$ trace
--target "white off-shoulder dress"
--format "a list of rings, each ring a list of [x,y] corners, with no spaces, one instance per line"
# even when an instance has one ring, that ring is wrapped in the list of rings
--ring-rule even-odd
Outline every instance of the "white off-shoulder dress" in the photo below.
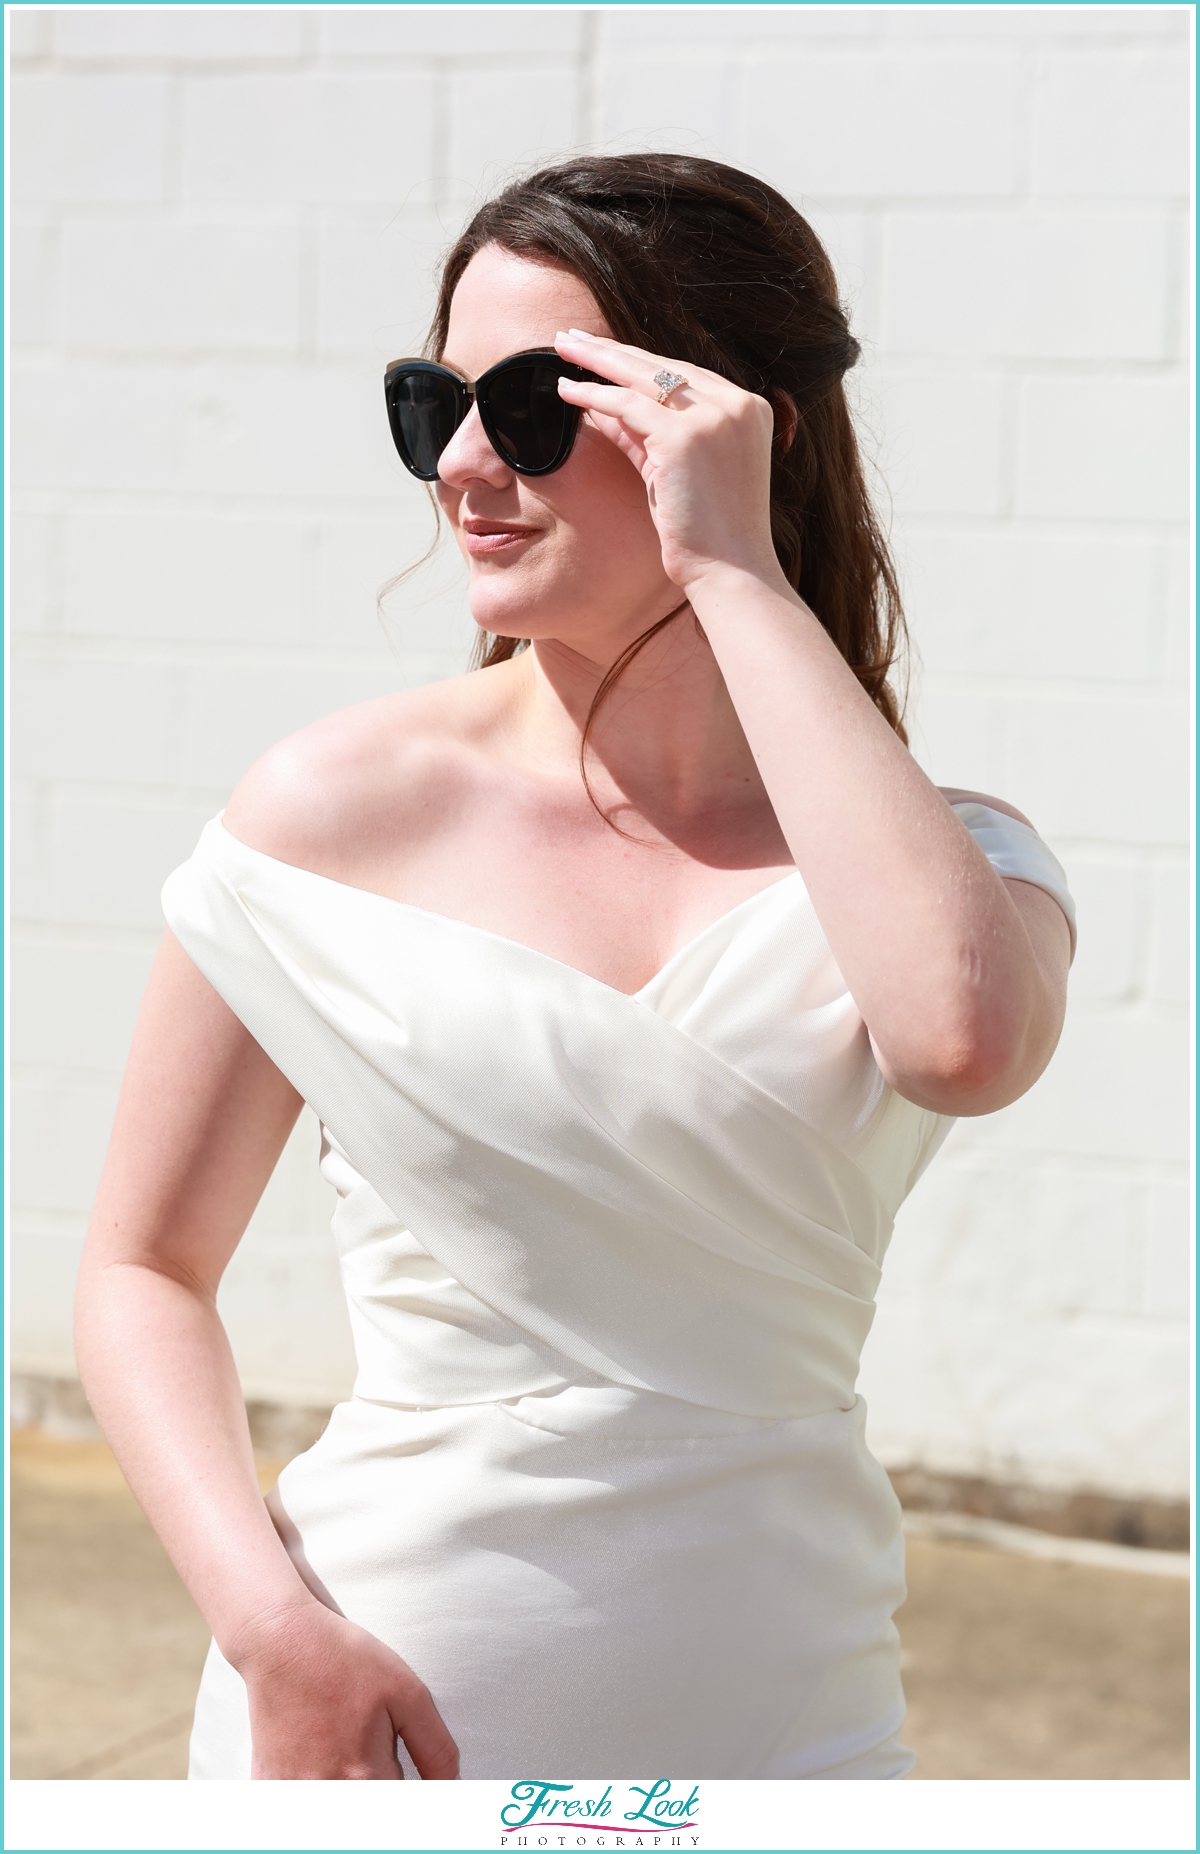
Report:
[[[952,1125],[888,1088],[798,872],[775,883],[708,926],[632,997],[505,937],[291,867],[243,845],[214,820],[163,892],[168,923],[193,960],[322,1121],[322,1172],[339,1194],[334,1224],[360,1369],[318,1443],[286,1468],[268,1502],[282,1539],[312,1590],[395,1649],[427,1684],[460,1750],[463,1778],[902,1778],[910,1769],[893,1613],[904,1597],[901,1515],[886,1475],[867,1450],[856,1373],[895,1211]],[[213,1644],[195,1710],[190,1776],[248,1779],[251,1754],[245,1686]],[[999,872],[1046,888],[1074,920],[1062,868],[1033,830],[985,806],[954,807]]]

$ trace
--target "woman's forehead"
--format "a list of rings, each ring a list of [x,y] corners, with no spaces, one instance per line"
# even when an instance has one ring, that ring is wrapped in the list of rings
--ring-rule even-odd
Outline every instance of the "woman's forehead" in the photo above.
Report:
[[[518,254],[494,244],[486,246],[469,261],[451,299],[446,355],[460,362],[470,358],[477,365],[479,347],[484,346],[498,358],[528,346],[552,345],[556,331],[576,325],[594,333],[607,333],[607,326],[586,284],[564,264]],[[462,350],[465,346],[473,351],[469,358]]]

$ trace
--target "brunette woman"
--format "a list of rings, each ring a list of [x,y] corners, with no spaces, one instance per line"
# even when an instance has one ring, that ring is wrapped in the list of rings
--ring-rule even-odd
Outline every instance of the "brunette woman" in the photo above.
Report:
[[[1060,1032],[1073,928],[1061,869],[1025,819],[997,798],[934,788],[908,752],[892,681],[903,630],[895,577],[867,495],[841,378],[857,357],[828,259],[806,221],[764,183],[711,161],[650,155],[569,161],[513,186],[479,212],[447,257],[429,356],[388,368],[385,402],[403,464],[428,482],[468,563],[481,669],[335,715],[282,743],[251,769],[163,896],[169,924],[136,1034],[81,1278],[78,1350],[89,1395],[118,1456],[214,1632],[192,1735],[197,1778],[598,1777],[901,1778],[910,1770],[893,1614],[904,1593],[899,1505],[866,1447],[855,1374],[894,1213],[957,1116],[985,1114],[1019,1097],[1044,1069]],[[304,1101],[317,1111],[360,1367],[354,1393],[263,1504],[215,1289]]]

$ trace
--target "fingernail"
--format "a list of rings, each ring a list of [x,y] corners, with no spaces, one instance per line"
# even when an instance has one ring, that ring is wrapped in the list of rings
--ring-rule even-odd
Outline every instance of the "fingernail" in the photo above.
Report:
[[[598,338],[585,331],[573,328],[567,331],[569,335],[589,340]]]

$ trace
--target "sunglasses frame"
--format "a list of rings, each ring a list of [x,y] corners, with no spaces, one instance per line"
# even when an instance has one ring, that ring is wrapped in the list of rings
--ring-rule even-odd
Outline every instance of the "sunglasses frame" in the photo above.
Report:
[[[456,393],[456,418],[451,438],[469,416],[472,403],[478,406],[481,423],[491,446],[504,463],[518,475],[535,477],[549,474],[561,468],[569,456],[577,436],[582,409],[561,401],[564,411],[575,416],[567,418],[563,439],[551,462],[531,467],[516,462],[500,444],[488,409],[487,395],[490,382],[515,364],[533,359],[551,361],[559,374],[580,381],[608,384],[602,377],[560,357],[553,348],[533,348],[506,356],[473,382],[442,363],[419,356],[390,361],[384,375],[385,401],[391,434],[401,460],[412,475],[425,482],[437,481],[439,472],[426,473],[415,466],[401,432],[399,419],[393,412],[392,387],[400,374],[431,374],[450,381]]]

